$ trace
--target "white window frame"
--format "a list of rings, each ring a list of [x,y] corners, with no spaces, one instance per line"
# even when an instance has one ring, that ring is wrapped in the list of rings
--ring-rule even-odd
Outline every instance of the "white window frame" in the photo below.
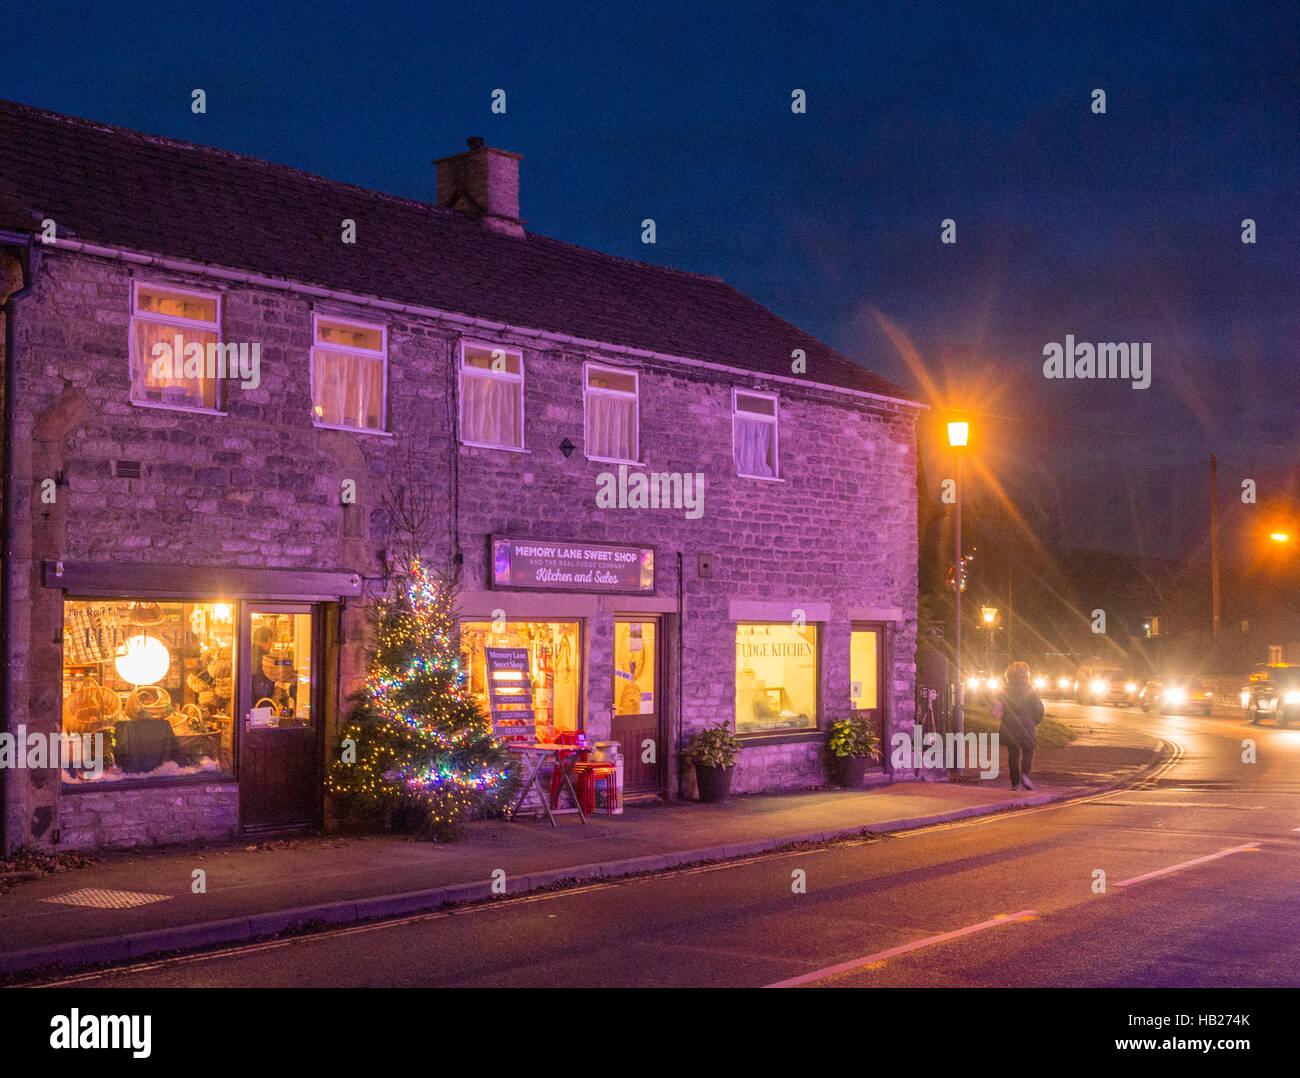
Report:
[[[732,387],[733,464],[735,465],[737,420],[742,417],[753,421],[770,422],[773,427],[773,450],[774,476],[753,475],[741,472],[737,464],[736,474],[740,477],[762,481],[777,482],[781,481],[779,431],[780,401],[777,393],[740,387]],[[743,394],[747,396],[768,399],[773,402],[773,413],[771,417],[748,411],[742,413],[738,407],[738,397]]]
[[[526,396],[525,386],[526,364],[523,348],[507,346],[500,342],[490,342],[461,338],[458,347],[458,404],[458,438],[462,445],[513,452],[527,453],[525,412]],[[472,368],[471,377],[480,377],[513,382],[517,382],[520,420],[520,445],[509,445],[472,441],[464,437],[463,409],[464,405],[465,354],[466,348],[475,348],[490,351],[499,350],[508,355],[517,355],[519,362],[519,373],[498,372],[483,368]]]
[[[389,361],[388,340],[388,328],[386,324],[364,322],[350,316],[326,311],[312,310],[312,343],[309,353],[309,390],[311,398],[310,408],[313,425],[318,428],[376,435],[388,435],[387,382]],[[381,426],[376,428],[327,423],[320,420],[316,414],[314,369],[315,365],[315,352],[319,349],[342,353],[382,362]],[[381,352],[377,353],[371,350],[331,344],[326,346],[319,339],[319,323],[323,320],[361,330],[378,330],[381,335]]]
[[[638,369],[594,361],[585,361],[583,365],[583,387],[584,427],[583,436],[584,454],[588,460],[608,463],[641,464],[639,373]],[[588,395],[606,396],[627,399],[631,396],[635,404],[635,458],[611,458],[591,455],[588,451]],[[594,369],[620,375],[631,375],[634,381],[635,389],[631,395],[623,391],[593,388],[589,385],[589,372]]]
[[[224,344],[222,329],[224,309],[224,294],[218,290],[208,291],[176,286],[162,281],[139,280],[133,278],[131,282],[128,333],[128,358],[129,394],[132,406],[211,415],[225,415],[225,380],[218,380],[217,403],[214,408],[147,400],[136,400],[135,395],[136,383],[134,373],[130,368],[135,337],[134,330],[137,321],[207,332],[215,332],[218,346]],[[140,288],[161,291],[216,301],[216,321],[211,323],[165,315],[141,314],[138,309]],[[152,357],[140,357],[142,362],[152,363]]]

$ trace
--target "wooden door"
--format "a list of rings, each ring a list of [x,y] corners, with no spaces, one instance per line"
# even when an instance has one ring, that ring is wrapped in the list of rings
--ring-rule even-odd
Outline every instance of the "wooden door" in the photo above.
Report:
[[[624,761],[624,793],[661,793],[663,784],[663,754],[667,743],[661,727],[663,715],[661,696],[661,635],[659,618],[633,618],[616,618],[614,647],[612,740],[619,742]]]
[[[321,805],[321,718],[317,704],[320,672],[317,618],[311,606],[298,604],[245,604],[243,611],[239,671],[240,713],[242,717],[239,778],[242,828],[247,834],[315,826],[319,821]]]

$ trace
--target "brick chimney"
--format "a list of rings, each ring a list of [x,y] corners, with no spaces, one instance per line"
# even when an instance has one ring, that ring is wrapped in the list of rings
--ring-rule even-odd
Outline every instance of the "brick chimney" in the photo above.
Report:
[[[437,168],[437,205],[459,210],[477,219],[486,227],[501,233],[518,237],[524,237],[523,221],[519,216],[519,163],[521,155],[485,146],[481,137],[470,137],[467,152],[434,161]]]

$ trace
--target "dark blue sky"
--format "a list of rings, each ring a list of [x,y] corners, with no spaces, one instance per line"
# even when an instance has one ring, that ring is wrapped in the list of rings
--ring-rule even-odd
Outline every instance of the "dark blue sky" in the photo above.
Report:
[[[521,209],[534,231],[615,254],[717,275],[907,389],[980,412],[974,451],[1021,504],[1037,506],[1061,540],[1157,553],[1193,551],[1204,528],[1208,454],[1218,452],[1229,546],[1261,523],[1262,512],[1239,505],[1240,479],[1255,478],[1262,499],[1294,500],[1300,432],[1300,209],[1300,19],[1287,5],[1143,4],[946,5],[933,3],[729,5],[646,2],[631,14],[609,4],[394,3],[335,9],[306,4],[17,4],[6,11],[0,97],[233,150],[394,193],[432,201],[435,158],[460,151],[468,134],[522,154]],[[1150,341],[1152,387],[1044,380],[1042,346],[1070,334],[1085,341]],[[932,484],[950,469],[943,452],[926,461]],[[190,114],[192,88],[208,91],[208,114]],[[658,245],[640,243],[642,218],[657,220]],[[942,219],[957,220],[957,244],[939,243]],[[1242,245],[1240,221],[1256,220],[1260,242]],[[792,89],[807,90],[807,114],[790,112]],[[1093,88],[1107,91],[1106,115],[1089,111]],[[490,93],[507,90],[507,114],[491,114]],[[901,357],[909,341],[925,377]]]

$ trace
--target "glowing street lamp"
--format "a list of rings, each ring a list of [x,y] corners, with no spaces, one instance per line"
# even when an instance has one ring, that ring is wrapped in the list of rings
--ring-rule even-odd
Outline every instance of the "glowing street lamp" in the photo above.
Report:
[[[1287,543],[1290,538],[1290,534],[1283,532],[1273,532],[1270,536],[1271,540],[1277,543],[1282,544]]]
[[[998,612],[997,608],[987,606],[983,606],[980,611],[987,631],[986,652],[986,670],[991,670],[991,646],[995,624]]]

